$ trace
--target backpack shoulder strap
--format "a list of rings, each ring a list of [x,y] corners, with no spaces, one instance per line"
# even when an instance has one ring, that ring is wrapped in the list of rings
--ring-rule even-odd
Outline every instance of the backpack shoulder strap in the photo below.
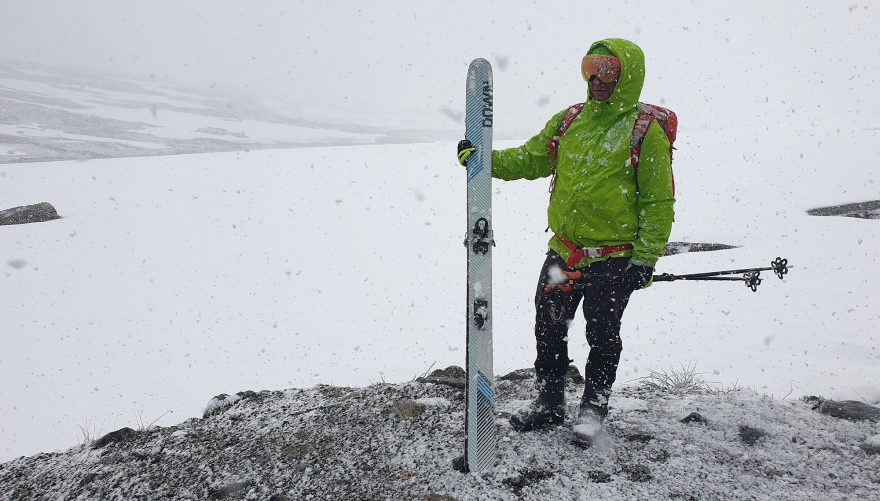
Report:
[[[584,106],[584,103],[577,103],[569,107],[559,124],[555,135],[548,141],[547,146],[551,154],[552,161],[555,166],[559,144],[559,141],[566,132],[572,123],[583,110]]]
[[[651,123],[656,120],[663,130],[667,137],[670,143],[670,160],[672,156],[673,145],[677,134],[677,116],[673,111],[659,106],[639,102],[640,111],[633,128],[631,147],[631,155],[630,159],[636,176],[638,175],[638,166],[641,147]],[[673,180],[673,195],[674,193],[674,178]]]
[[[641,109],[633,127],[631,146],[631,164],[635,172],[637,173],[639,158],[641,147],[651,123],[655,120],[655,116],[650,111],[646,111],[640,102]]]
[[[671,149],[676,138],[677,130],[677,116],[670,110],[654,105],[643,103],[639,103],[640,111],[633,128],[631,147],[632,152],[631,159],[635,169],[638,165],[638,157],[641,147],[651,123],[656,120],[663,130],[669,140]]]

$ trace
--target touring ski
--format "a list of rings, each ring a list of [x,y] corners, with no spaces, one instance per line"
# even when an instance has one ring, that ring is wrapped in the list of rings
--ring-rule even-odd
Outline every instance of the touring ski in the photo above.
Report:
[[[467,235],[465,241],[467,249],[467,359],[465,466],[472,472],[484,471],[494,466],[496,453],[496,430],[494,414],[495,395],[492,346],[492,287],[491,258],[494,245],[491,209],[493,98],[492,67],[485,59],[476,59],[470,63],[467,79],[466,104],[466,137],[476,149],[467,162]]]

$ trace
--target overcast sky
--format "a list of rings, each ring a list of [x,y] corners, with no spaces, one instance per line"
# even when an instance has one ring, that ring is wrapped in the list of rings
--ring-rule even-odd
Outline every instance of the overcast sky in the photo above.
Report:
[[[84,0],[4,0],[0,25],[0,57],[44,63],[154,76],[180,82],[242,90],[263,100],[312,116],[345,114],[353,121],[380,125],[459,129],[461,124],[452,118],[463,109],[464,77],[469,60],[484,56],[495,64],[496,112],[501,133],[531,135],[556,111],[585,97],[585,85],[579,74],[580,58],[593,40],[609,36],[629,37],[646,51],[648,72],[643,100],[665,104],[679,112],[682,129],[714,127],[719,121],[776,126],[821,118],[830,111],[836,118],[880,115],[876,94],[880,57],[880,4],[860,2],[729,2],[726,8],[715,2],[559,2],[359,2],[190,0],[186,1]]]

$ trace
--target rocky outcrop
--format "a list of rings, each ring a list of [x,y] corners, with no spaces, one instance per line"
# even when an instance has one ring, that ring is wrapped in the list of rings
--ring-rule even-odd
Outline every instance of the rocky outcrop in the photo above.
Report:
[[[173,427],[115,431],[93,445],[0,463],[0,500],[77,499],[264,499],[278,501],[300,499],[406,499],[421,500],[512,499],[565,499],[598,492],[606,499],[872,499],[880,482],[880,437],[871,421],[854,421],[818,414],[805,402],[778,401],[745,392],[680,394],[652,393],[621,385],[612,398],[606,426],[610,446],[585,450],[572,445],[571,423],[583,385],[568,384],[569,422],[552,429],[527,433],[516,433],[503,417],[534,396],[530,369],[497,378],[497,467],[480,474],[462,474],[451,467],[454,458],[461,456],[464,444],[464,391],[451,385],[413,382],[354,388],[320,385],[312,388],[217,395],[206,408],[205,418],[194,418]],[[702,422],[692,413],[689,425],[677,422],[690,410],[705,416]]]
[[[864,219],[880,219],[880,200],[869,201],[831,206],[812,209],[808,210],[807,213],[814,216],[837,216],[850,217]]]

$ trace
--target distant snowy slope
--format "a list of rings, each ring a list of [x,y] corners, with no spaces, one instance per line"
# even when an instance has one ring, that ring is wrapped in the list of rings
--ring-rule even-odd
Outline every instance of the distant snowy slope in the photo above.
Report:
[[[96,75],[73,70],[0,59],[0,163],[155,155],[305,146],[377,143],[406,140],[408,133],[353,124],[341,113],[337,119],[328,111],[322,120],[282,112],[244,96],[225,96],[218,90],[184,88],[158,78]]]
[[[0,459],[70,445],[78,439],[80,425],[106,431],[173,412],[158,423],[175,423],[198,413],[206,395],[249,389],[301,387],[319,383],[354,385],[410,379],[432,366],[463,365],[464,173],[454,162],[451,143],[336,147],[0,166],[0,203],[7,207],[46,200],[55,204],[63,219],[41,224],[0,227],[0,380]],[[682,135],[675,160],[678,200],[672,240],[729,243],[742,247],[730,250],[662,258],[658,272],[691,272],[764,265],[777,256],[787,257],[794,267],[784,284],[770,275],[756,294],[737,283],[660,283],[635,294],[624,318],[621,382],[682,363],[693,364],[711,380],[792,398],[809,394],[880,401],[880,356],[877,330],[880,229],[877,221],[808,216],[804,210],[828,204],[877,199],[878,171],[851,147],[876,145],[878,131],[859,127],[839,130],[688,132]],[[499,373],[529,365],[534,360],[533,293],[546,242],[547,180],[495,184],[495,365]],[[580,316],[571,329],[571,356],[582,366],[587,351]]]

